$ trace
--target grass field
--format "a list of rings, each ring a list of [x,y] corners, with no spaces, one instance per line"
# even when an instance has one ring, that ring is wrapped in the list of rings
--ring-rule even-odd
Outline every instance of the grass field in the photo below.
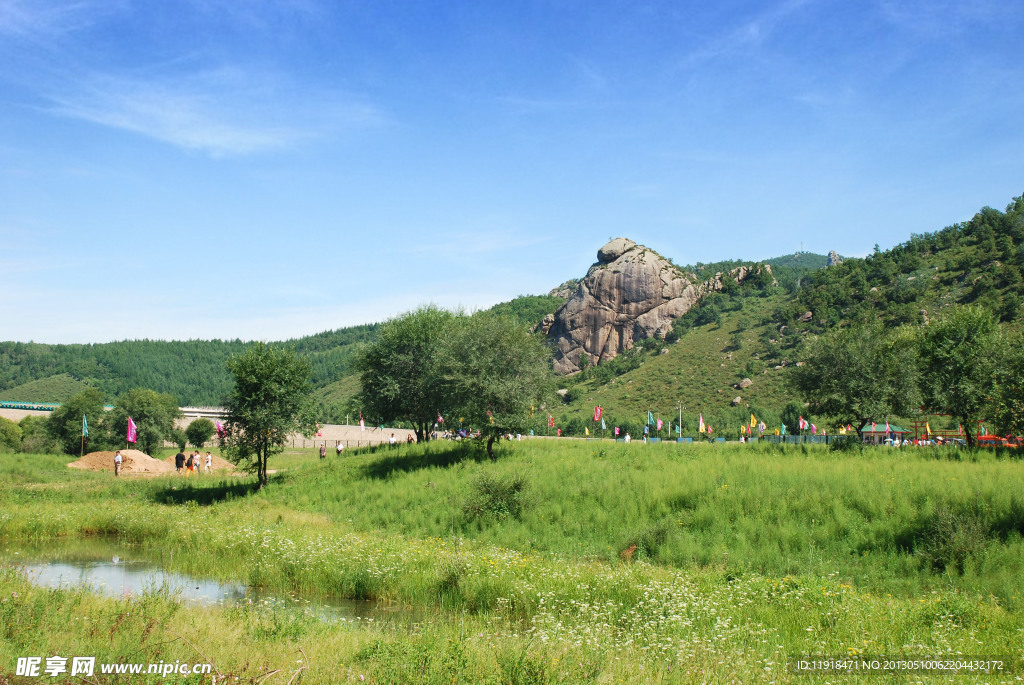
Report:
[[[122,478],[65,469],[67,458],[50,455],[0,455],[0,548],[53,537],[110,535],[153,550],[173,551],[172,570],[302,593],[364,599],[417,610],[424,618],[411,625],[324,622],[307,613],[263,608],[202,608],[180,605],[161,591],[117,600],[98,598],[85,591],[37,589],[12,570],[0,573],[0,673],[12,669],[18,655],[95,654],[101,661],[211,661],[222,674],[255,683],[279,668],[274,678],[286,683],[300,668],[303,682],[447,682],[540,683],[683,682],[835,682],[835,675],[802,675],[788,670],[797,655],[1021,654],[1024,592],[1024,501],[1018,495],[1024,464],[983,453],[874,450],[852,453],[758,445],[653,445],[541,440],[503,445],[497,464],[486,461],[472,445],[431,444],[319,460],[301,453],[277,457],[285,469],[260,493],[245,479]],[[1011,682],[1024,671],[1011,674],[956,677],[956,682]],[[932,678],[906,675],[908,683]]]

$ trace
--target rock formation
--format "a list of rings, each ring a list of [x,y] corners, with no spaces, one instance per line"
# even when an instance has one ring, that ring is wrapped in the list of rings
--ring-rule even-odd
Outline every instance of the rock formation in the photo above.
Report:
[[[722,290],[722,273],[700,284],[694,274],[685,272],[655,252],[626,238],[616,238],[598,250],[598,259],[563,306],[551,317],[537,327],[555,339],[554,369],[561,374],[577,373],[584,365],[612,359],[642,338],[663,337],[670,331],[674,319],[686,313],[707,293]],[[729,272],[728,276],[739,282],[761,268],[740,267]]]
[[[828,252],[826,267],[829,267],[843,263],[844,260],[836,251],[832,250]]]

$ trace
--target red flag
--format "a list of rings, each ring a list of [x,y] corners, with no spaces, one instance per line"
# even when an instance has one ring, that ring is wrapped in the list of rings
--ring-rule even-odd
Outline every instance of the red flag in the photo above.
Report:
[[[128,418],[127,439],[127,443],[137,443],[137,427],[131,417]]]
[[[594,421],[596,422],[600,421],[600,420],[602,416],[602,408],[599,406],[595,406],[594,411]]]
[[[548,419],[548,427],[554,427],[554,421],[553,416],[549,414]]]
[[[561,428],[557,429],[557,436],[561,436]]]

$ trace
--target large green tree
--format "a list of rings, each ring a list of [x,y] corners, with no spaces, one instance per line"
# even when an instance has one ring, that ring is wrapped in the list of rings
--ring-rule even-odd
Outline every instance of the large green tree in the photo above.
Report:
[[[261,489],[267,485],[267,467],[270,456],[280,452],[289,436],[297,432],[307,436],[312,435],[315,427],[310,399],[310,384],[311,368],[309,362],[289,349],[258,342],[250,345],[244,352],[229,359],[227,365],[234,379],[234,388],[224,402],[227,413],[225,424],[228,446],[235,458],[256,475]]]
[[[947,308],[936,320],[920,328],[920,344],[921,386],[925,401],[931,410],[949,413],[964,426],[968,445],[973,446],[975,441],[973,421],[981,418],[990,402],[994,387],[993,376],[1000,350],[1000,332],[992,312],[980,306],[954,306]]]
[[[807,364],[792,370],[791,381],[808,403],[811,413],[833,417],[845,423],[857,422],[858,426],[867,420],[915,414],[920,408],[916,341],[908,330],[887,331],[876,323],[831,331],[809,343]]]
[[[356,361],[361,387],[357,400],[366,418],[376,423],[404,420],[412,424],[419,441],[429,440],[430,430],[440,414],[446,412],[451,405],[439,365],[442,347],[449,339],[459,317],[448,311],[429,304],[384,323],[375,341],[363,349]]]
[[[202,448],[216,430],[213,422],[206,418],[201,417],[192,421],[187,427],[184,432],[188,442],[197,448]]]
[[[137,427],[137,447],[147,454],[151,454],[167,440],[172,439],[175,420],[182,415],[177,402],[173,396],[142,388],[134,388],[119,396],[115,401],[113,410],[108,414],[104,423],[108,428],[109,440],[116,445],[125,442],[130,417]]]
[[[549,353],[538,337],[530,333],[512,319],[487,312],[482,312],[469,317],[459,317],[439,351],[442,384],[447,393],[446,401],[450,407],[473,426],[479,426],[491,460],[495,459],[493,444],[501,434],[525,432],[529,428],[533,408],[539,406],[549,387]]]
[[[83,425],[83,416],[88,417],[90,432],[90,439],[102,441],[102,423],[106,418],[104,408],[104,395],[99,389],[91,388],[78,393],[64,402],[51,413],[46,424],[49,434],[60,446],[63,451],[69,454],[79,454],[83,449],[82,431]]]
[[[1019,332],[1013,332],[1002,347],[1002,352],[993,372],[993,386],[986,414],[994,431],[998,434],[1011,433],[1015,435],[1024,435],[1024,336]]]

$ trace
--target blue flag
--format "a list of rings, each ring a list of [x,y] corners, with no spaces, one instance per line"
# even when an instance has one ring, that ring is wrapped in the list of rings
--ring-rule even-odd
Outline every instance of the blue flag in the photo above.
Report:
[[[649,434],[650,427],[647,425],[645,425],[643,431],[645,435],[648,434]]]
[[[606,424],[604,419],[602,416],[601,423],[602,430],[606,430]]]
[[[83,414],[82,437],[88,437],[89,435],[87,420],[85,414]]]

